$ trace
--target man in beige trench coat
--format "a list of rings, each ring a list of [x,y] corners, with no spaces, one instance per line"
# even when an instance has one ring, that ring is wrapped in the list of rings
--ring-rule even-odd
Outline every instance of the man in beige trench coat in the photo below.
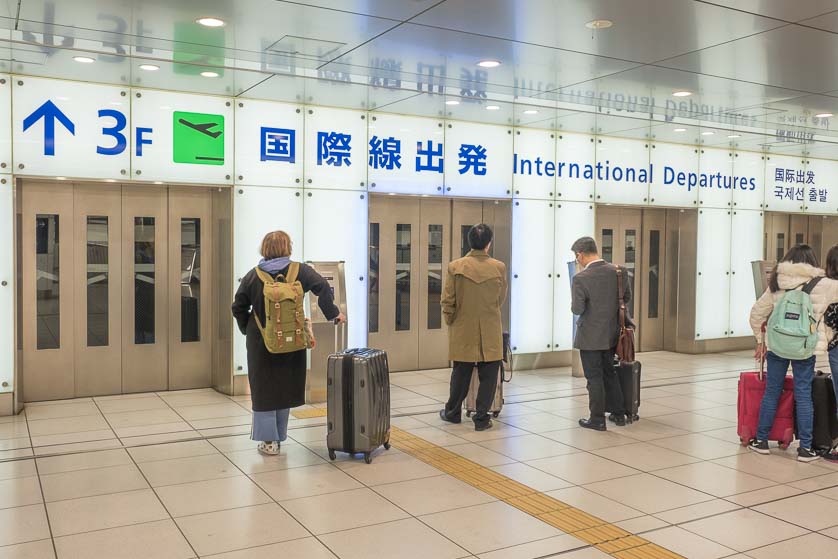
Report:
[[[449,334],[449,358],[453,363],[450,387],[450,397],[440,416],[445,422],[460,423],[463,403],[467,395],[473,370],[476,365],[480,382],[473,419],[477,432],[491,428],[492,423],[489,412],[497,385],[499,371],[503,356],[503,340],[501,308],[507,294],[507,278],[506,265],[488,255],[494,234],[488,225],[480,224],[470,228],[468,239],[471,250],[465,257],[452,261],[449,265],[441,303]]]

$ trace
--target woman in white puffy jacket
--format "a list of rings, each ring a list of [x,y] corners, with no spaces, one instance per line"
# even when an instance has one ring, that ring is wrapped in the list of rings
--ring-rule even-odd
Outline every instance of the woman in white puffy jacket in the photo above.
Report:
[[[823,323],[822,317],[828,305],[838,300],[838,281],[824,277],[825,273],[818,265],[817,257],[810,246],[803,244],[791,248],[771,273],[768,290],[753,305],[750,315],[750,324],[757,341],[756,359],[766,358],[767,378],[766,388],[760,408],[759,423],[756,438],[749,442],[748,448],[760,454],[769,454],[767,438],[773,423],[787,370],[791,364],[794,380],[794,393],[798,436],[800,440],[797,460],[805,462],[816,460],[820,457],[812,448],[813,406],[811,393],[817,355],[825,354],[831,334]],[[818,331],[818,338],[814,355],[806,359],[790,360],[774,354],[766,345],[763,327],[777,303],[787,290],[800,289],[816,278],[820,278],[810,293]]]

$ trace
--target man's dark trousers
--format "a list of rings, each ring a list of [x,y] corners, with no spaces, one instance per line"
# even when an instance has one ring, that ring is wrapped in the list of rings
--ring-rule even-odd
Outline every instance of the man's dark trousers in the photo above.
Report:
[[[610,408],[611,412],[616,415],[626,415],[622,392],[614,366],[614,351],[602,350],[579,350],[584,374],[587,380],[587,386],[589,397],[590,421],[604,424],[606,408]]]
[[[468,394],[469,387],[474,367],[478,368],[479,386],[476,402],[476,409],[473,419],[476,424],[484,423],[490,419],[489,410],[492,404],[497,386],[499,372],[501,361],[483,362],[475,363],[454,361],[450,384],[450,396],[445,408],[446,416],[453,420],[460,419],[463,403]]]

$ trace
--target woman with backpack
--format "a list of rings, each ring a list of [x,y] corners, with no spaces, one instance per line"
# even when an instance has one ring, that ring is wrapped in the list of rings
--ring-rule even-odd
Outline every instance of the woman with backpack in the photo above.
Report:
[[[749,449],[761,454],[769,454],[768,436],[775,417],[787,370],[791,364],[793,374],[797,432],[799,438],[798,461],[811,462],[821,457],[812,449],[813,415],[812,391],[816,354],[824,354],[827,349],[826,329],[822,317],[828,305],[835,300],[838,293],[838,282],[824,277],[824,271],[818,267],[817,257],[810,246],[802,244],[791,248],[771,273],[768,290],[753,305],[750,315],[750,324],[757,340],[755,358],[767,361],[767,379],[765,392],[760,406],[759,423],[756,436],[748,445]],[[762,329],[768,321],[765,335]]]
[[[310,291],[318,297],[318,305],[327,319],[344,323],[345,317],[335,305],[329,283],[308,265],[291,261],[292,243],[288,234],[282,231],[274,231],[265,236],[261,245],[262,261],[242,278],[231,308],[239,329],[246,337],[248,376],[251,393],[253,415],[252,440],[258,441],[257,450],[265,455],[278,455],[281,441],[286,440],[290,408],[304,404],[306,380],[306,350],[314,346],[315,342],[303,309],[305,293]]]

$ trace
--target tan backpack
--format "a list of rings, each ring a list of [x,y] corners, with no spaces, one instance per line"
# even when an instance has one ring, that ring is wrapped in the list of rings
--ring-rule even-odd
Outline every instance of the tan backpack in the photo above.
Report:
[[[284,354],[306,349],[313,346],[304,310],[304,291],[298,279],[300,264],[296,262],[291,262],[286,276],[278,275],[275,281],[272,276],[259,268],[255,268],[258,277],[263,283],[263,289],[265,313],[265,326],[261,324],[258,316],[253,314],[268,351],[273,354]]]

